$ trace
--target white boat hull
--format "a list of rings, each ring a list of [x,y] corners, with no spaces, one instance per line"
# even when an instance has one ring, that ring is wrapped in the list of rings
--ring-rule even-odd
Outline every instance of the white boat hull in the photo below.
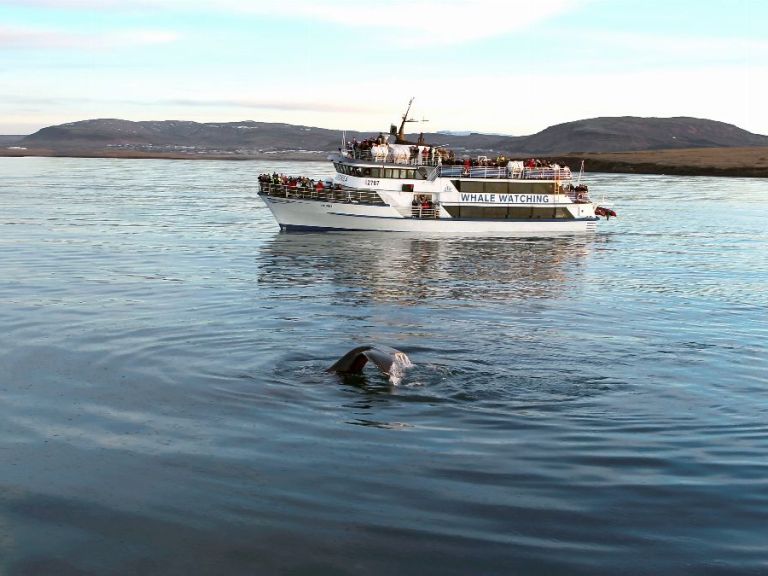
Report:
[[[351,203],[323,202],[294,198],[284,198],[260,195],[283,230],[344,230],[402,232],[425,234],[433,234],[503,236],[547,236],[563,234],[595,233],[597,218],[569,219],[505,220],[470,220],[449,218],[425,219],[404,217],[392,206],[377,206]]]

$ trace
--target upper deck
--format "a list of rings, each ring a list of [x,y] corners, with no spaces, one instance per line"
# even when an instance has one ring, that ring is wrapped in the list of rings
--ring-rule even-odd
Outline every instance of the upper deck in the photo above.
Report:
[[[445,149],[427,146],[411,146],[382,144],[366,148],[349,146],[334,162],[337,171],[350,176],[370,178],[397,178],[409,180],[433,180],[438,177],[457,178],[570,181],[573,177],[570,168],[556,164],[538,165],[528,165],[522,160],[512,160],[501,162],[483,156],[456,160]]]

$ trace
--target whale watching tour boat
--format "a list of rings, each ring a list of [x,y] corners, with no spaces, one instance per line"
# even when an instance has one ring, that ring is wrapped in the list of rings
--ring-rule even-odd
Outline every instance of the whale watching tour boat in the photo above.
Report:
[[[513,235],[540,236],[594,232],[600,216],[608,218],[617,214],[609,208],[598,206],[590,199],[588,187],[580,183],[584,162],[575,183],[569,167],[534,161],[507,160],[501,157],[492,161],[483,156],[458,158],[447,148],[427,145],[421,136],[417,142],[406,141],[404,130],[413,99],[411,99],[398,131],[393,124],[389,135],[358,142],[344,143],[338,154],[329,156],[336,170],[332,180],[318,181],[275,174],[261,174],[259,194],[283,230],[339,230],[384,231],[458,235],[479,234],[496,236]]]

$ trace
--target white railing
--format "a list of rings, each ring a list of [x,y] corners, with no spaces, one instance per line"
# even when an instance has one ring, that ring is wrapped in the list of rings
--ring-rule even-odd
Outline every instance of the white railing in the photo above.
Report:
[[[411,212],[412,218],[425,219],[435,219],[439,218],[439,208],[432,206],[434,207],[425,208],[420,205],[418,206],[413,206]]]
[[[274,197],[303,199],[342,203],[354,203],[374,205],[386,205],[377,192],[370,190],[362,190],[345,188],[327,187],[323,188],[295,186],[279,183],[260,182],[260,193]]]
[[[439,175],[443,177],[456,178],[489,178],[547,180],[570,180],[572,177],[570,169],[566,168],[541,167],[535,168],[525,168],[518,170],[510,170],[506,167],[481,166],[443,165],[438,168]]]
[[[385,153],[375,153],[370,149],[349,149],[345,151],[344,155],[350,158],[358,160],[369,161],[384,164],[396,164],[400,166],[437,166],[440,162],[437,156],[425,156],[421,154],[417,154],[412,156],[394,156],[391,152]]]

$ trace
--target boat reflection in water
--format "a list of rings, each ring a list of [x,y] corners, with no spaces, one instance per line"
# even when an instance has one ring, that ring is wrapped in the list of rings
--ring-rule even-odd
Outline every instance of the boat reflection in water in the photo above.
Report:
[[[578,291],[586,257],[599,237],[575,236],[540,239],[506,238],[417,238],[384,233],[328,233],[278,234],[262,248],[259,281],[274,288],[328,285],[343,291],[344,302],[397,302],[405,305],[440,300],[463,301],[504,301],[560,297],[566,292],[572,296]]]
[[[529,239],[517,238],[420,238],[390,233],[365,233],[278,234],[263,244],[259,256],[259,291],[276,301],[265,305],[291,310],[274,327],[286,339],[301,344],[276,353],[280,362],[279,379],[287,388],[295,384],[324,386],[336,381],[324,369],[348,349],[370,343],[384,344],[406,352],[414,364],[398,387],[409,389],[405,396],[399,394],[385,377],[370,369],[356,380],[344,380],[360,393],[342,398],[350,424],[388,428],[409,426],[419,419],[406,411],[393,419],[388,413],[393,392],[398,402],[421,403],[502,401],[521,408],[545,399],[569,400],[591,395],[605,380],[573,382],[573,378],[558,371],[555,359],[565,360],[567,375],[574,357],[570,348],[571,338],[552,333],[554,325],[576,335],[585,316],[582,294],[588,285],[587,266],[596,245],[608,237],[603,235]],[[545,348],[550,359],[542,366],[541,354]]]

